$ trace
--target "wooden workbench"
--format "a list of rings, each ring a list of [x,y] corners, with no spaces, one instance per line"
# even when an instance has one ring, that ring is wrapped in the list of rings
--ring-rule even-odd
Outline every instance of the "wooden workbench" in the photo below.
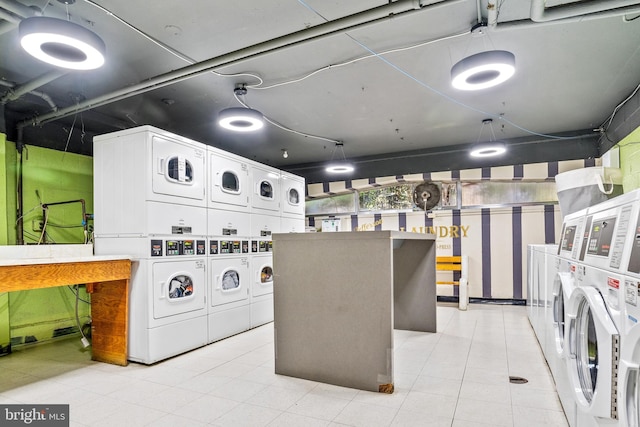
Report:
[[[120,256],[83,256],[85,257],[18,259],[0,259],[0,292],[9,292],[81,284],[86,284],[87,292],[91,294],[92,342],[92,360],[127,366],[128,304],[128,289],[131,272],[131,261]]]

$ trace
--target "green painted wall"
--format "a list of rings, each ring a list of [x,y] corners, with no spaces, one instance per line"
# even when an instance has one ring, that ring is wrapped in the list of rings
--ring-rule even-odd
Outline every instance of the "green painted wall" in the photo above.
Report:
[[[0,134],[0,245],[10,245],[15,244],[16,238],[15,230],[16,216],[16,172],[15,168],[16,164],[16,154],[15,145],[7,141],[4,134]],[[10,330],[9,297],[9,293],[0,293],[0,354],[6,354],[10,348]]]
[[[82,204],[76,203],[48,207],[46,233],[42,234],[43,213],[41,204],[84,199],[86,203],[86,212],[91,214],[93,207],[93,165],[91,157],[68,153],[32,146],[26,146],[23,155],[23,170],[24,230],[25,244],[47,244],[84,243],[85,237],[82,221]],[[54,288],[10,293],[8,299],[10,332],[13,345],[36,341],[45,341],[76,327],[75,295],[69,287]],[[84,323],[90,312],[89,305],[80,301],[79,306],[80,321]],[[4,154],[15,172],[16,159],[15,148],[11,143],[11,156]],[[7,207],[0,217],[16,211],[15,202],[12,208]],[[83,286],[80,290],[80,299],[89,301]],[[1,174],[3,180],[11,174]],[[15,177],[10,187],[15,189]],[[9,244],[16,243],[14,238]],[[15,224],[15,215],[11,222]]]
[[[625,193],[636,189],[640,188],[640,128],[638,128],[619,143],[618,146],[620,149],[620,164],[623,174],[623,189]]]

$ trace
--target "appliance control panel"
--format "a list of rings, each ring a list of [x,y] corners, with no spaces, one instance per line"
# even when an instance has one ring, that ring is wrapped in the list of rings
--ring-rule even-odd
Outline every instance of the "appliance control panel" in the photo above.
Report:
[[[165,240],[165,241],[158,239],[159,240],[151,240],[151,257],[159,257],[163,256],[163,248],[164,250],[164,255],[169,256],[183,256],[206,255],[206,244],[205,240]]]
[[[251,243],[251,252],[254,253],[259,253],[272,252],[273,250],[273,242],[270,240],[252,240]]]
[[[209,240],[209,255],[218,255],[241,254],[245,254],[249,253],[249,240]]]

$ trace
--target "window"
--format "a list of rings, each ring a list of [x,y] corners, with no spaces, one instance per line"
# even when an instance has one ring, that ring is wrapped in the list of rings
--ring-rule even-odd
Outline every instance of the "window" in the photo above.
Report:
[[[188,160],[177,157],[173,157],[168,160],[167,166],[167,177],[172,181],[183,183],[192,183],[194,178],[193,173],[193,168],[191,164]]]
[[[224,171],[222,175],[222,190],[226,192],[236,194],[240,193],[240,183],[237,175],[230,171]]]

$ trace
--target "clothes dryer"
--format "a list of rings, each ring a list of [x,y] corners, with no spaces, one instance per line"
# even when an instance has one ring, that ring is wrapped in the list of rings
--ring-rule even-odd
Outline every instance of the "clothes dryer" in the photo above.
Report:
[[[208,320],[209,342],[216,341],[250,329],[250,271],[249,254],[250,238],[250,214],[246,212],[236,212],[210,209],[208,214],[210,232],[208,249],[209,267],[209,307]]]
[[[248,160],[212,147],[208,147],[209,194],[207,206],[214,209],[219,209],[248,212],[250,211],[251,186],[249,165]]]
[[[130,286],[129,303],[128,359],[135,362],[151,364],[207,344],[207,312],[206,299],[207,285],[206,262],[206,246],[204,237],[186,237],[165,236],[150,238],[107,238],[97,239],[95,245],[96,253],[105,254],[130,253],[133,258]]]
[[[281,172],[281,195],[283,199],[281,202],[283,216],[296,217],[302,217],[304,220],[305,208],[305,179],[301,177],[285,172]]]
[[[253,188],[251,194],[251,212],[258,214],[264,214],[276,216],[280,216],[281,212],[281,194],[280,196],[281,187],[280,183],[281,177],[279,170],[258,163],[252,162],[250,167],[251,171],[251,176]]]
[[[192,219],[201,217],[207,205],[206,194],[206,147],[202,144],[147,125],[135,128],[94,137],[94,192],[95,236],[144,236],[154,234],[181,234],[170,230],[153,228],[154,223],[148,220],[161,215],[174,227],[185,234],[197,234],[184,228],[194,227]]]
[[[271,241],[261,240],[253,240],[252,242],[257,242],[257,248],[258,252],[252,253],[251,260],[251,328],[256,327],[273,321],[274,317],[273,297],[274,275],[273,266],[272,245]],[[256,245],[252,243],[252,250],[256,249]]]
[[[550,274],[549,270],[555,271],[556,265],[553,259],[557,250],[557,245],[528,245],[528,276],[527,303],[529,319],[542,350],[546,355],[546,333],[547,309],[551,307],[547,302],[547,280],[554,280],[555,274]]]

